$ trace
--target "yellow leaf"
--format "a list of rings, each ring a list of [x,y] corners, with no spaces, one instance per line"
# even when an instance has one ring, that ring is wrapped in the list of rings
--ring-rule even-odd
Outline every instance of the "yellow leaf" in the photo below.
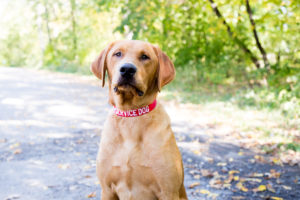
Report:
[[[207,190],[202,189],[201,191],[200,189],[200,193],[205,194],[209,194],[211,193]]]
[[[229,172],[230,176],[231,174],[240,173],[238,170],[232,170],[230,171]]]
[[[10,145],[9,148],[12,149],[20,146],[20,143],[18,141],[17,143]]]
[[[237,188],[244,192],[248,192],[248,189],[247,188],[243,186],[242,182],[238,182],[236,185]]]
[[[243,156],[244,154],[244,152],[240,152],[242,151],[238,152],[238,155]]]
[[[201,152],[197,150],[194,150],[193,153],[197,155],[201,155]]]
[[[238,181],[239,180],[239,176],[234,176],[233,180],[234,178],[234,181]]]
[[[266,190],[267,188],[265,185],[261,185],[257,188],[253,189],[253,191],[258,192],[262,192]]]
[[[283,198],[279,197],[273,197],[272,195],[271,199],[276,200],[283,200]]]
[[[272,158],[272,162],[275,164],[280,165],[282,164],[280,160],[281,159],[276,158]]]

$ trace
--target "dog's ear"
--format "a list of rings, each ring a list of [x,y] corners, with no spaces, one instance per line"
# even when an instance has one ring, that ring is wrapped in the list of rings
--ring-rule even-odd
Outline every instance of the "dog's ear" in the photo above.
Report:
[[[105,83],[105,76],[107,69],[107,64],[106,59],[107,55],[109,52],[114,43],[115,42],[111,43],[110,43],[105,49],[101,51],[100,55],[96,58],[92,64],[91,63],[90,69],[94,74],[97,77],[101,80],[102,80],[102,87],[104,87]]]
[[[173,62],[170,59],[159,47],[155,47],[154,45],[154,49],[156,54],[158,58],[158,65],[157,76],[158,90],[161,91],[161,88],[173,80],[175,76],[175,70]]]

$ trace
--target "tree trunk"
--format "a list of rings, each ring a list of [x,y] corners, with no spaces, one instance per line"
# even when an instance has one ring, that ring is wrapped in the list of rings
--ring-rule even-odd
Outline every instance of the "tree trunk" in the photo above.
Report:
[[[253,21],[253,16],[251,8],[249,2],[249,0],[244,0],[246,1],[246,5],[247,11],[252,28],[251,26],[251,28],[253,32],[254,37],[256,42],[256,44],[263,58],[265,68],[269,70],[270,65],[264,48],[262,46],[259,39],[256,29],[256,25],[254,19]]]
[[[71,14],[72,28],[73,44],[73,57],[75,60],[77,53],[77,41],[76,26],[77,26],[75,18],[75,13],[76,5],[75,0],[70,0],[71,8]]]
[[[48,41],[49,45],[52,46],[52,41],[51,32],[49,24],[49,14],[48,5],[48,1],[46,0],[44,0],[45,14],[45,18],[47,31]]]
[[[248,57],[249,56],[252,61],[255,65],[257,69],[261,68],[257,58],[256,57],[246,45],[235,35],[233,33],[230,27],[226,21],[224,17],[223,17],[214,1],[215,0],[209,0],[212,8],[215,13],[219,19],[221,19],[223,23],[227,29],[227,31],[229,35],[238,45],[245,53]]]

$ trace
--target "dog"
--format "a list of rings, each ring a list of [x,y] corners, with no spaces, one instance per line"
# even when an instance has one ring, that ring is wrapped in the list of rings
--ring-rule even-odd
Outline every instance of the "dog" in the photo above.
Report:
[[[109,96],[109,102],[113,107],[104,125],[97,157],[97,175],[102,189],[101,196],[102,200],[183,200],[188,198],[184,187],[184,174],[183,165],[180,152],[177,146],[175,138],[171,128],[169,117],[161,104],[156,101],[157,96],[163,87],[174,79],[175,75],[175,69],[173,63],[165,53],[159,48],[147,42],[135,40],[123,40],[110,43],[100,54],[91,65],[91,70],[102,82],[102,88],[105,84],[105,76],[107,71],[108,76]]]

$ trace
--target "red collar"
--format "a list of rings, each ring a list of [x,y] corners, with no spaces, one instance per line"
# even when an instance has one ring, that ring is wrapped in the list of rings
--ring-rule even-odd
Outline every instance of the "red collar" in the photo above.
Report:
[[[117,109],[119,108],[114,107],[114,113],[119,116],[124,117],[134,117],[141,116],[150,112],[156,107],[157,102],[156,98],[152,103],[148,105],[137,109],[124,111]]]

